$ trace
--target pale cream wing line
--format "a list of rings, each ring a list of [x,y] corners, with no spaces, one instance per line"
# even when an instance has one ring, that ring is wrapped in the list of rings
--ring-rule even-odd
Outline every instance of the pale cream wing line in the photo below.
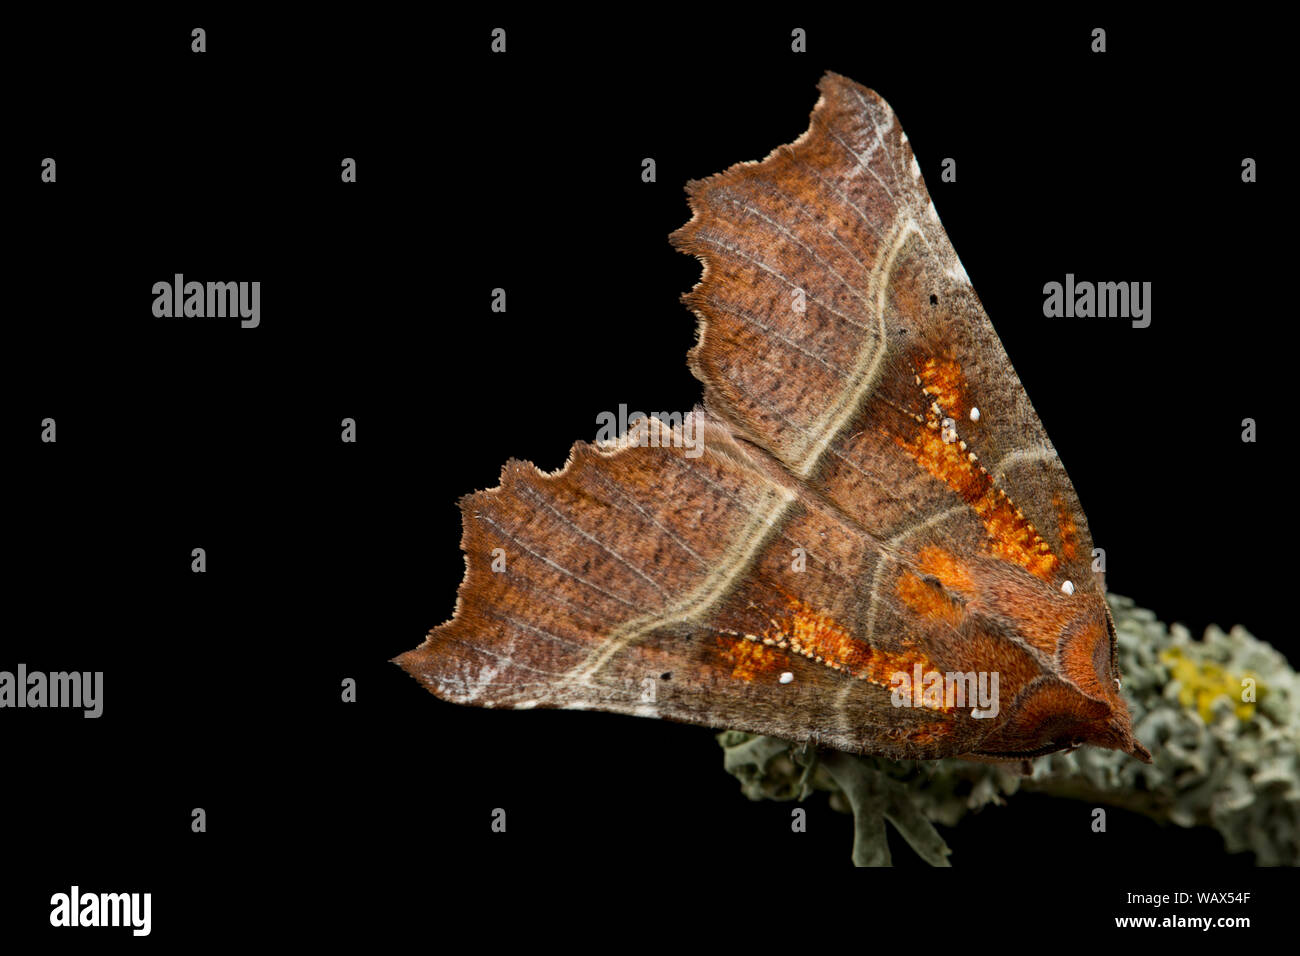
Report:
[[[1005,476],[1008,471],[1021,465],[1053,459],[1057,457],[1055,450],[1050,444],[1040,444],[1028,449],[1014,449],[1000,458],[992,468],[987,469],[996,481]]]
[[[910,234],[922,234],[914,220],[896,222],[891,232],[889,251],[879,262],[868,283],[868,291],[876,290],[875,314],[877,338],[874,343],[868,338],[859,351],[849,378],[849,387],[841,392],[836,403],[824,412],[810,431],[818,437],[794,464],[795,474],[806,479],[817,466],[828,445],[841,433],[847,421],[855,415],[877,384],[888,346],[888,338],[885,317],[885,300],[897,255]]]
[[[604,642],[590,653],[583,662],[568,672],[564,682],[584,686],[612,658],[643,635],[657,628],[701,616],[732,588],[737,578],[746,571],[752,559],[778,525],[796,496],[791,490],[769,482],[765,505],[755,509],[735,544],[727,550],[722,563],[707,575],[701,583],[679,600],[663,610],[628,621],[613,630]]]
[[[566,675],[565,683],[583,686],[617,654],[653,629],[703,616],[730,591],[787,512],[796,495],[787,488],[771,484],[769,494],[773,497],[767,511],[757,510],[735,544],[727,550],[727,561],[708,575],[700,585],[667,608],[624,623],[612,631],[606,640]],[[857,293],[870,313],[874,294],[875,337],[867,337],[857,355],[846,388],[806,434],[800,452],[792,463],[794,472],[801,478],[810,476],[827,449],[876,388],[889,346],[885,314],[887,291],[897,257],[908,237],[915,234],[929,246],[929,240],[914,218],[898,216],[893,223],[888,236],[888,252],[874,265],[865,294]],[[828,128],[831,135],[875,176],[863,159]],[[764,263],[755,263],[791,286],[790,279]],[[909,192],[907,206],[897,204],[900,213],[916,203]],[[730,249],[735,254],[748,258],[740,249]],[[881,183],[892,200],[894,195]],[[875,125],[868,110],[867,119]]]
[[[880,580],[878,572],[885,561],[897,561],[896,550],[900,544],[915,533],[934,527],[966,509],[967,505],[961,504],[933,514],[918,522],[904,528],[887,542],[880,552],[880,560],[872,572],[872,584],[870,590],[868,604],[868,617],[866,623],[866,642],[871,643],[875,635],[875,620],[878,603],[878,588]]]

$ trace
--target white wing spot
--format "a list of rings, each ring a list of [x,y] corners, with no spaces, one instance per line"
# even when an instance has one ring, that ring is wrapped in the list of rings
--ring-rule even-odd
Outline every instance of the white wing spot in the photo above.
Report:
[[[781,684],[788,684],[794,681],[794,676],[792,672],[783,672],[778,679]]]

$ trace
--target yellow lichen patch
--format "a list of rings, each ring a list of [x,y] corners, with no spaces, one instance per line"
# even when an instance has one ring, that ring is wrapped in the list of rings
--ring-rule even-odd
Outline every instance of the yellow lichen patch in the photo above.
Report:
[[[986,471],[971,459],[961,443],[944,441],[936,427],[937,423],[932,416],[930,421],[918,428],[914,438],[894,434],[893,439],[926,471],[955,491],[972,509],[984,524],[989,537],[989,551],[995,556],[1020,566],[1041,579],[1051,582],[1059,561],[1033,526],[1003,492],[997,488]]]
[[[1254,717],[1256,701],[1242,701],[1243,679],[1253,679],[1257,698],[1265,692],[1256,674],[1247,671],[1234,675],[1213,662],[1195,660],[1187,656],[1176,646],[1161,653],[1160,660],[1171,668],[1171,680],[1178,683],[1179,704],[1186,709],[1195,710],[1207,724],[1214,721],[1213,704],[1217,699],[1227,697],[1233,704],[1233,710],[1238,719],[1246,722]]]
[[[1057,513],[1058,528],[1061,544],[1062,557],[1067,561],[1073,560],[1077,556],[1078,542],[1078,530],[1077,525],[1068,506],[1060,494],[1053,494],[1053,503]]]
[[[722,649],[723,659],[733,667],[732,677],[746,682],[751,681],[758,675],[776,671],[782,662],[780,654],[771,648],[750,638],[735,640],[719,638],[718,643]]]
[[[958,362],[950,358],[938,358],[930,357],[922,363],[917,373],[925,394],[942,408],[946,415],[956,418],[963,418],[967,413],[965,394],[966,386],[964,375]]]
[[[960,623],[963,613],[962,608],[948,597],[941,587],[927,581],[908,571],[903,571],[899,578],[896,587],[896,593],[908,608],[925,620],[941,621],[954,626]]]

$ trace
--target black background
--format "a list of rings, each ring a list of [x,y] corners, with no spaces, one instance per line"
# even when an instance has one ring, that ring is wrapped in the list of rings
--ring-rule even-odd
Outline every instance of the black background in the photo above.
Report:
[[[906,129],[944,225],[1079,493],[1115,590],[1194,630],[1242,623],[1298,660],[1289,623],[1292,509],[1287,505],[1291,308],[1275,233],[1282,215],[1281,64],[1269,24],[1146,23],[1106,12],[996,21],[919,9],[891,13],[710,15],[637,9],[603,15],[242,19],[208,14],[11,23],[5,180],[10,598],[0,669],[105,671],[104,717],[55,710],[4,710],[5,930],[47,932],[51,892],[151,890],[155,940],[242,939],[257,922],[308,941],[383,932],[410,916],[467,919],[445,893],[508,909],[503,883],[532,902],[610,873],[622,876],[628,920],[668,932],[679,883],[696,911],[788,898],[798,923],[811,874],[848,865],[853,823],[813,798],[808,834],[790,833],[790,804],[746,802],[705,729],[596,713],[480,711],[439,702],[387,661],[450,616],[462,569],[458,496],[491,485],[510,456],[556,469],[605,409],[688,410],[702,394],[684,364],[695,322],[677,298],[699,279],[699,263],[670,249],[666,235],[689,218],[682,185],[793,140],[806,128],[820,73],[832,68],[881,92]],[[1132,890],[1252,890],[1259,923],[1294,884],[1224,854],[1214,831],[1180,831],[1112,810],[1107,834],[1092,834],[1085,805],[1025,795],[944,831],[960,874],[868,875],[851,904],[929,920],[942,899],[997,918],[1101,933]],[[262,324],[153,318],[151,285],[179,272],[192,279],[262,281]],[[1081,279],[1152,282],[1153,323],[1044,319],[1042,286],[1070,272]],[[130,938],[126,930],[63,930],[83,944]],[[1089,53],[1091,28],[1108,28],[1108,53]],[[358,184],[339,182],[341,157],[358,160]],[[508,29],[508,54],[488,52],[494,26]],[[1258,159],[1260,183],[1241,183],[1242,157]],[[207,28],[208,53],[190,53],[191,27]],[[57,158],[58,184],[38,181],[44,156]],[[808,30],[809,53],[789,52],[794,26]],[[339,442],[342,417],[357,419],[358,443]],[[191,548],[207,549],[208,573],[190,573]],[[58,444],[38,440],[45,416],[58,420]],[[191,808],[207,809],[208,833],[190,832]],[[1244,416],[1260,423],[1257,444],[1239,440]],[[488,310],[496,286],[508,289],[508,313]],[[489,831],[494,807],[507,809],[508,833]],[[957,159],[957,183],[939,181],[944,157]],[[357,679],[357,703],[339,701],[344,677]],[[641,182],[642,158],[656,159],[658,182]],[[657,885],[652,921],[636,898]]]

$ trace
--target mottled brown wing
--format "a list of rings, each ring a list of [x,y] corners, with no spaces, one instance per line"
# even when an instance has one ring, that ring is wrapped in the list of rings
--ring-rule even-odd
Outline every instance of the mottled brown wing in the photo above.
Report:
[[[944,230],[909,144],[891,108],[872,91],[836,74],[826,74],[808,132],[759,163],[745,163],[688,186],[694,218],[671,237],[677,247],[704,260],[704,277],[685,299],[698,315],[702,333],[689,361],[706,386],[706,405],[772,453],[890,547],[913,555],[931,544],[975,554],[997,543],[1004,554],[1060,587],[1099,588],[1090,571],[1092,542],[1074,490]],[[901,626],[881,606],[867,627]],[[879,594],[881,581],[871,583],[865,600]],[[955,441],[943,442],[945,418]]]
[[[454,617],[398,662],[442,698],[485,706],[594,708],[747,730],[889,756],[934,757],[984,751],[1024,753],[1078,739],[1129,747],[1127,715],[1113,685],[1099,584],[1088,571],[1091,542],[1074,492],[941,226],[905,137],[888,106],[871,91],[828,73],[807,134],[758,163],[746,163],[687,187],[695,217],[671,238],[704,261],[705,277],[686,298],[701,322],[690,365],[705,384],[705,407],[685,424],[702,427],[704,453],[694,458],[677,442],[626,441],[616,449],[577,444],[564,471],[546,476],[524,462],[507,464],[500,487],[464,500],[466,572]],[[1000,673],[1005,706],[987,720],[952,705],[894,706],[889,685],[897,673],[969,671],[974,668]]]
[[[508,462],[498,487],[463,499],[466,570],[454,619],[432,631],[425,643],[396,660],[444,700],[490,707],[596,709],[811,740],[846,750],[863,750],[865,740],[882,742],[872,750],[903,755],[906,747],[938,745],[941,723],[949,748],[971,742],[991,729],[972,719],[891,707],[888,685],[891,671],[927,662],[905,643],[890,639],[874,649],[860,645],[834,619],[855,603],[855,585],[878,559],[878,547],[849,520],[807,493],[774,460],[738,443],[703,410],[696,410],[678,430],[643,428],[613,448],[577,443],[564,469],[546,475],[527,462]],[[799,560],[809,541],[818,542],[813,554]]]

